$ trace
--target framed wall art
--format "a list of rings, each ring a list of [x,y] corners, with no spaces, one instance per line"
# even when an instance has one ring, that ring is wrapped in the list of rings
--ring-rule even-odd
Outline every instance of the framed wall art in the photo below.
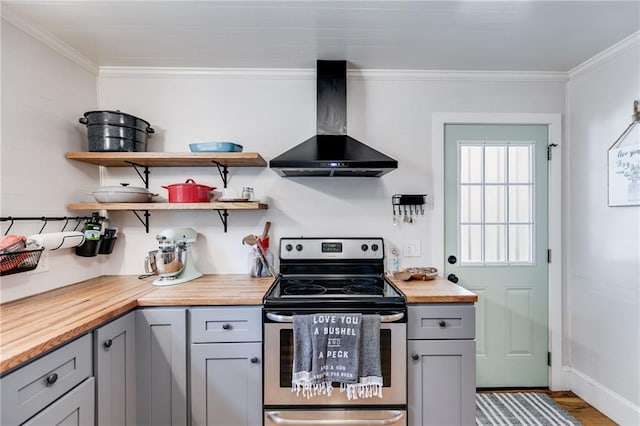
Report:
[[[612,207],[617,206],[635,206],[640,205],[640,138],[635,141],[627,141],[623,144],[624,139],[629,135],[634,126],[640,122],[640,115],[639,100],[634,101],[634,110],[633,121],[616,141],[608,150],[608,205]]]

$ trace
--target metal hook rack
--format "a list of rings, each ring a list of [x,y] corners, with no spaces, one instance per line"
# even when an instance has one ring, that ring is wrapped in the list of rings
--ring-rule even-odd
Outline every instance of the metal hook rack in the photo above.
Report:
[[[76,231],[81,221],[90,219],[90,216],[68,216],[54,217],[50,216],[30,217],[18,217],[9,216],[5,217],[0,217],[0,222],[11,222],[3,235],[7,235],[13,226],[15,221],[43,221],[44,223],[40,229],[38,233],[39,235],[43,231],[49,222],[58,221],[66,221],[61,231],[63,233],[69,223],[69,221],[74,220],[76,221],[76,225],[73,230]],[[101,216],[100,219],[103,220],[106,218]]]
[[[392,196],[392,204],[393,210],[394,226],[397,222],[396,216],[402,216],[405,223],[413,223],[413,215],[424,215],[426,200],[427,194],[396,194]]]

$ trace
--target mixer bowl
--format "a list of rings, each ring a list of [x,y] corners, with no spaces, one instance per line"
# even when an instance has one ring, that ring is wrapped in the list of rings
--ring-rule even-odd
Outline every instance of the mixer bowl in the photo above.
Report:
[[[156,251],[155,256],[156,273],[163,277],[169,277],[179,275],[184,270],[187,251],[181,247],[177,247],[174,251],[164,252],[160,250]]]

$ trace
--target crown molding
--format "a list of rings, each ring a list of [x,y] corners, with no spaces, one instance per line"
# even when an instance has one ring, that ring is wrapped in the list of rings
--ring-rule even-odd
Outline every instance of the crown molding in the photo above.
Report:
[[[607,62],[616,56],[634,47],[635,44],[640,43],[640,30],[603,51],[597,54],[591,58],[568,71],[569,80],[574,80],[589,71]],[[636,46],[635,47],[637,49],[640,47]]]
[[[36,39],[81,67],[92,74],[97,75],[100,68],[89,59],[73,48],[48,32],[38,29],[36,25],[19,16],[6,4],[2,4],[0,8],[0,16],[5,20]]]
[[[218,68],[162,67],[128,67],[104,66],[99,68],[99,77],[110,78],[202,78],[253,79],[257,78],[270,79],[316,79],[316,69],[286,69],[264,68]],[[475,71],[449,71],[445,70],[433,71],[391,70],[348,70],[348,77],[357,80],[419,81],[510,81],[565,82],[569,79],[566,72],[533,72]]]
[[[217,68],[195,67],[131,67],[109,66],[103,66],[99,68],[99,77],[110,78],[203,78],[209,79],[213,78],[236,79],[299,79],[315,79],[316,75],[316,71],[312,69],[281,69],[259,68]]]
[[[569,79],[566,72],[524,71],[480,71],[433,70],[355,70],[348,74],[356,78],[371,80],[388,80],[411,81],[498,81],[539,82],[548,82],[552,81],[565,82]]]

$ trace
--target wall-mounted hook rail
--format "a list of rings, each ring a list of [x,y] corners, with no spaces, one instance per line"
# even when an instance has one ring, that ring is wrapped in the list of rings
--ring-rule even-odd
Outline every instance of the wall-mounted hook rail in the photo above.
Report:
[[[77,223],[74,229],[75,231],[79,225],[81,221],[90,219],[92,217],[86,216],[81,216],[71,217],[67,216],[57,217],[48,216],[32,217],[18,217],[9,216],[5,217],[0,217],[0,222],[11,222],[3,235],[7,235],[16,221],[43,221],[44,223],[38,233],[42,233],[48,222],[59,221],[65,221],[65,225],[62,229],[63,232],[70,220],[76,220]],[[105,219],[104,217],[100,217],[101,221]]]
[[[149,187],[149,174],[150,176],[149,167],[147,166],[141,165],[131,161],[125,159],[125,163],[130,164],[134,169],[144,183],[146,189],[150,188]],[[138,167],[144,168],[144,171],[141,173]]]
[[[394,225],[397,225],[397,216],[403,216],[402,220],[406,223],[414,223],[414,215],[424,215],[424,206],[426,203],[427,194],[396,194],[392,196],[392,203],[394,219]]]
[[[228,174],[229,174],[227,166],[217,161],[213,160],[211,160],[217,167],[218,170],[220,175],[223,182],[224,188],[227,188],[228,182]],[[226,231],[226,224],[225,226],[225,233]]]

